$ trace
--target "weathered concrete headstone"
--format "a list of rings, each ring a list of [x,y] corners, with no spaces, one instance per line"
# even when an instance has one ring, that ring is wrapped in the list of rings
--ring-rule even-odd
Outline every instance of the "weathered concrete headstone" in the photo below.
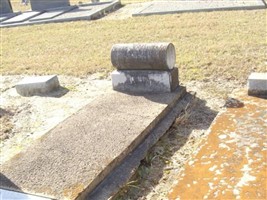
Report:
[[[24,96],[43,95],[44,95],[58,88],[59,87],[59,83],[58,79],[56,75],[52,75],[48,76],[42,76],[25,78],[15,86],[16,90],[20,95]]]
[[[31,0],[31,6],[32,10],[44,10],[54,8],[61,7],[65,7],[70,6],[70,4],[69,0],[44,0],[46,1],[42,0]]]
[[[256,95],[254,96],[261,95],[267,95],[267,73],[253,73],[249,76],[248,83],[248,94],[251,95]]]
[[[175,48],[173,44],[169,43],[146,43],[140,44],[117,44],[112,47],[111,54],[111,61],[114,67],[115,67],[119,70],[123,70],[127,69],[134,70],[134,69],[141,70],[168,70],[173,68],[175,64],[176,59]]]
[[[13,13],[13,10],[11,5],[10,0],[0,0],[0,15],[4,14]]]
[[[111,54],[111,61],[114,67],[118,69],[111,74],[112,80],[113,89],[118,91],[125,92],[144,93],[148,92],[150,93],[171,92],[175,90],[179,84],[178,77],[178,70],[175,66],[176,59],[175,48],[172,43],[145,43],[141,44],[117,44],[112,47]]]
[[[173,68],[173,69],[169,71],[151,70],[120,70],[112,72],[111,77],[112,75],[112,80],[113,88],[115,88],[115,90],[129,92],[137,93],[140,92],[144,93],[149,92],[151,93],[156,92],[156,93],[161,92],[170,92],[175,90],[178,85],[178,70],[177,68]]]

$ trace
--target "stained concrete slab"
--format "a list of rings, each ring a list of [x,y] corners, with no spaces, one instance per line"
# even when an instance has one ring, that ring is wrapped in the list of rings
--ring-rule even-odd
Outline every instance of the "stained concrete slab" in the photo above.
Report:
[[[107,13],[112,11],[118,7],[121,6],[120,0],[115,0],[113,1],[102,2],[96,3],[92,3],[79,5],[78,8],[72,10],[59,15],[55,17],[50,19],[38,20],[33,21],[27,20],[22,22],[14,23],[0,23],[0,27],[13,27],[29,25],[37,24],[52,23],[66,22],[82,20],[90,20],[97,19],[103,16]]]
[[[207,0],[192,0],[188,1],[174,0],[167,0],[165,1],[156,1],[150,2],[146,4],[141,8],[136,11],[132,16],[142,16],[162,14],[168,14],[188,12],[201,12],[206,11],[227,10],[251,9],[265,9],[266,7],[266,3],[262,0],[225,0],[221,1]]]
[[[253,73],[249,76],[248,83],[248,94],[251,95],[261,96],[262,95],[267,96],[267,73]]]
[[[140,164],[140,161],[145,158],[149,150],[166,132],[180,113],[183,112],[185,107],[189,104],[193,104],[195,99],[193,95],[187,93],[174,107],[163,120],[161,120],[146,138],[142,142],[139,146],[135,149],[123,160],[121,164],[114,169],[91,193],[87,197],[87,199],[94,200],[101,200],[112,199],[119,189],[121,189],[129,180],[135,174],[136,170]]]
[[[181,87],[173,93],[146,95],[141,96],[119,93],[112,90],[86,106],[78,112],[61,123],[22,153],[18,154],[3,164],[1,170],[2,175],[4,175],[8,181],[1,181],[1,187],[33,194],[59,199],[82,199],[96,187],[114,168],[120,164],[122,160],[140,144],[163,118],[173,109],[179,100],[185,94],[185,89]]]
[[[37,11],[28,11],[30,12],[25,12],[21,14],[11,18],[0,23],[3,24],[13,24],[23,22],[31,18],[41,14],[43,12]]]
[[[36,10],[41,11],[48,9],[56,8],[61,7],[65,7],[70,6],[70,4],[69,0],[44,0],[46,1],[42,0],[30,0],[30,2],[32,10]]]
[[[179,199],[183,200],[190,199],[267,199],[266,188],[267,179],[266,175],[267,157],[266,158],[267,150],[266,132],[267,126],[267,100],[260,98],[248,96],[246,89],[233,93],[233,97],[244,103],[244,106],[239,108],[228,108],[220,113],[211,125],[208,137],[200,144],[200,148],[185,166],[185,170],[181,174],[177,175],[177,183],[170,192],[169,199]]]
[[[46,20],[51,19],[63,14],[64,13],[68,12],[74,9],[78,8],[78,6],[70,6],[66,7],[53,9],[50,9],[43,13],[37,16],[30,19],[28,20],[31,21]]]
[[[0,15],[4,14],[13,13],[13,10],[11,5],[10,0],[1,0],[0,3]]]
[[[23,96],[43,95],[45,95],[50,92],[60,87],[58,79],[59,78],[55,75],[47,75],[49,76],[45,76],[27,77],[25,78],[17,84],[15,86],[17,93]]]

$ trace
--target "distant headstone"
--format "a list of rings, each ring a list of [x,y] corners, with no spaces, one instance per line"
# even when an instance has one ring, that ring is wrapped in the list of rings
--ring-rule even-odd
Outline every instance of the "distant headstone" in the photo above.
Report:
[[[10,0],[0,0],[0,15],[4,14],[13,13],[13,10],[11,5]]]
[[[45,76],[29,77],[25,78],[15,86],[17,93],[23,96],[43,95],[45,95],[50,92],[60,87],[58,79],[59,78],[55,75],[48,75],[50,76]]]
[[[31,0],[31,6],[32,10],[43,10],[55,8],[61,7],[65,7],[70,6],[70,4],[69,0]]]

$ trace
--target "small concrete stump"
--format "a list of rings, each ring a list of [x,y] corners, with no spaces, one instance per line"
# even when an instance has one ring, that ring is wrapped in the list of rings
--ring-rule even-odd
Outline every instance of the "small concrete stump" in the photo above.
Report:
[[[171,92],[175,90],[179,84],[178,79],[178,70],[177,68],[173,68],[173,69],[169,71],[151,70],[119,70],[113,71],[111,75],[113,88],[114,90],[123,92],[144,93]]]
[[[267,95],[267,73],[253,73],[249,76],[248,83],[248,94],[254,96],[263,96]]]
[[[60,85],[59,84],[58,77],[55,75],[51,75],[47,76],[29,77],[25,78],[15,86],[17,93],[23,96],[24,96],[45,95],[50,92],[57,89]]]
[[[175,91],[179,84],[178,77],[178,68],[175,68],[176,57],[175,48],[172,43],[136,43],[132,44],[117,44],[112,47],[111,54],[111,61],[113,65],[118,69],[111,74],[113,89],[117,91],[128,93],[162,93]]]

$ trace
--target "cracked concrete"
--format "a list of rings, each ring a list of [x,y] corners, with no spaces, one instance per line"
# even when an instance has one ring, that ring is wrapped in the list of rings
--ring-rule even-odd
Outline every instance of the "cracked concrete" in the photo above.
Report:
[[[170,192],[169,199],[260,199],[266,199],[266,168],[267,164],[266,155],[267,150],[266,146],[267,114],[266,110],[267,100],[260,98],[247,96],[247,91],[243,90],[235,94],[235,97],[244,103],[244,107],[240,108],[228,108],[218,115],[211,127],[207,140],[203,141],[200,149],[186,165],[184,171],[177,178],[177,183]]]

